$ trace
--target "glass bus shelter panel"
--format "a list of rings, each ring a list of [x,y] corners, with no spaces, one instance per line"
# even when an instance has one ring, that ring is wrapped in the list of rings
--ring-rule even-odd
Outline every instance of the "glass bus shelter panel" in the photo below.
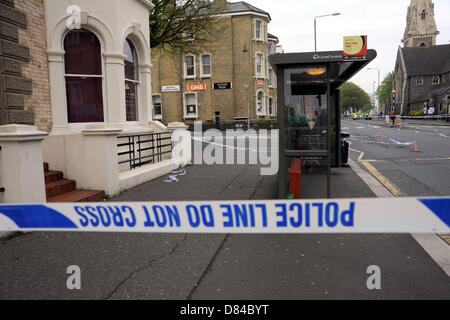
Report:
[[[326,67],[304,67],[306,68],[285,69],[285,96],[284,114],[281,125],[286,137],[284,148],[286,150],[327,150],[328,109],[326,92],[327,86],[327,78]]]

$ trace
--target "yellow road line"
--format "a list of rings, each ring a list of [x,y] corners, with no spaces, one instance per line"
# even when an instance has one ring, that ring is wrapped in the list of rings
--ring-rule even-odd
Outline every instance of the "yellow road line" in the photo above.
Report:
[[[388,179],[381,174],[372,164],[366,161],[361,161],[360,163],[364,165],[369,172],[378,180],[396,197],[406,196],[406,194],[401,191],[397,186]]]
[[[450,234],[438,234],[438,236],[450,246]]]

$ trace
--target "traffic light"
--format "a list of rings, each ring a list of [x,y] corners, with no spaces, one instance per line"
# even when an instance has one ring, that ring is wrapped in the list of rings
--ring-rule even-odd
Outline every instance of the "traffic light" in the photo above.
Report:
[[[392,97],[391,106],[391,110],[394,111],[395,99],[396,94],[396,90],[392,90]]]

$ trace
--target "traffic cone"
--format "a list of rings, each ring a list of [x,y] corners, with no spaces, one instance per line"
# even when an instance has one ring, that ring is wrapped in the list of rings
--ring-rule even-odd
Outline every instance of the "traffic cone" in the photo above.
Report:
[[[414,142],[414,146],[415,148],[414,152],[418,152],[417,144],[418,143]]]
[[[381,139],[380,142],[383,143],[383,135],[381,133],[380,138]]]

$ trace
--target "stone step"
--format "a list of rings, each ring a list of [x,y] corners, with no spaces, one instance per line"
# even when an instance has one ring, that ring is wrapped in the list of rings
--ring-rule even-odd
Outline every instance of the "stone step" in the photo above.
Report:
[[[47,202],[98,202],[102,201],[105,196],[105,192],[103,191],[94,191],[86,190],[88,191],[79,190],[75,190],[77,191],[72,191],[56,196],[48,198],[47,197]]]
[[[47,199],[69,192],[74,191],[76,187],[76,185],[75,181],[62,179],[63,180],[60,180],[48,183],[45,185],[46,189],[46,197]]]
[[[63,179],[63,173],[60,171],[46,171],[48,172],[44,172],[45,181],[45,185],[46,184],[57,181]]]

